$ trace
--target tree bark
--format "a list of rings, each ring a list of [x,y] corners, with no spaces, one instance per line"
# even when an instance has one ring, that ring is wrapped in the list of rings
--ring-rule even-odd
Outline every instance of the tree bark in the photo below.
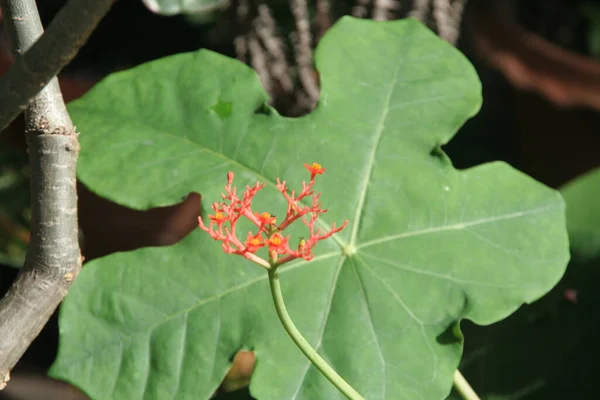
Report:
[[[31,170],[31,225],[32,235],[24,267],[7,293],[0,301],[0,389],[7,384],[10,370],[37,336],[66,294],[72,282],[80,270],[82,261],[78,240],[76,176],[76,164],[79,151],[78,137],[66,108],[55,76],[29,103],[25,111],[25,123]],[[36,68],[48,58],[42,56],[32,63],[23,61],[25,54],[30,55],[34,43],[40,43],[43,31],[35,0],[0,0],[12,49],[17,57],[17,72],[24,68],[25,76],[34,77],[41,76]],[[2,96],[1,114],[5,116],[7,99]],[[4,95],[6,86],[0,85],[0,96]]]

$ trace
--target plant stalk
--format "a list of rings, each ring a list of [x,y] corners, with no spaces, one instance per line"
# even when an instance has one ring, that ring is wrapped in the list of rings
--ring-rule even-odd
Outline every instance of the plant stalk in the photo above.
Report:
[[[455,388],[459,393],[463,399],[468,400],[480,400],[480,398],[473,389],[468,382],[460,372],[457,368],[454,374],[454,384]]]
[[[276,311],[283,326],[291,338],[298,347],[317,369],[350,400],[364,400],[364,398],[354,389],[331,367],[327,363],[307,341],[298,330],[294,324],[286,309],[282,294],[277,268],[270,268],[268,272],[270,287]]]

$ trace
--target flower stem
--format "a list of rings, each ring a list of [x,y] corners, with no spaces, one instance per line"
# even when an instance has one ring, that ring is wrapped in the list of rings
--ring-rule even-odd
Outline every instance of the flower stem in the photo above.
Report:
[[[464,400],[480,400],[479,396],[476,393],[458,369],[454,372],[454,386]]]
[[[336,371],[332,369],[322,357],[320,357],[316,350],[312,348],[296,327],[290,317],[285,306],[282,294],[277,268],[271,268],[268,273],[272,296],[277,313],[283,326],[291,338],[298,347],[317,369],[350,400],[364,400],[364,398],[345,381]]]

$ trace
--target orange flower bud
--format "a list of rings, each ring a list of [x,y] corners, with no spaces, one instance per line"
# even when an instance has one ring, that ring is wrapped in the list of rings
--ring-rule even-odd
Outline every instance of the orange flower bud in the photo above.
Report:
[[[326,170],[318,163],[313,163],[312,165],[304,164],[305,168],[311,173],[311,180],[313,180],[316,175],[319,174],[323,174]]]

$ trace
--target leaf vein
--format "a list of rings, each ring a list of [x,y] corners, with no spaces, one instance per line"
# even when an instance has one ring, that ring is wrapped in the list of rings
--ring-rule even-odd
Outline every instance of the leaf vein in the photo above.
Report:
[[[375,163],[375,159],[379,145],[385,126],[385,121],[390,110],[390,103],[395,89],[395,85],[400,71],[400,66],[397,66],[392,80],[389,84],[389,90],[385,97],[384,104],[380,117],[375,129],[375,137],[374,142],[366,163],[366,167],[363,173],[363,183],[359,193],[358,203],[352,226],[352,231],[349,242],[350,247],[354,245],[357,237],[361,217],[365,204],[367,192],[373,168]]]
[[[464,222],[442,226],[433,227],[386,236],[365,242],[356,246],[357,249],[365,248],[390,241],[440,232],[455,230],[461,230],[473,226],[481,225],[494,222],[513,219],[525,216],[535,215],[547,211],[557,210],[558,206],[554,205],[552,206],[546,206],[524,211],[515,212],[502,215],[479,219],[468,222]]]
[[[356,264],[351,260],[351,265],[353,266],[353,270],[358,282],[361,289],[361,298],[363,299],[368,316],[369,327],[374,338],[378,353],[379,358],[381,363],[381,375],[383,382],[381,386],[383,390],[381,397],[384,400],[387,388],[387,372],[385,360],[381,347],[380,340],[376,330],[375,329],[373,320],[373,316],[369,302],[367,297],[366,288],[363,281],[358,272]]]

